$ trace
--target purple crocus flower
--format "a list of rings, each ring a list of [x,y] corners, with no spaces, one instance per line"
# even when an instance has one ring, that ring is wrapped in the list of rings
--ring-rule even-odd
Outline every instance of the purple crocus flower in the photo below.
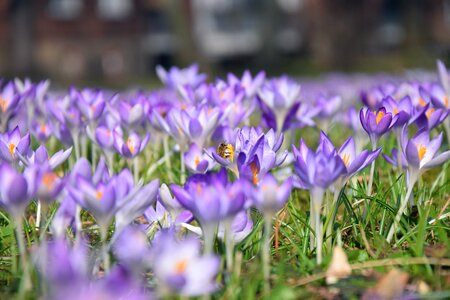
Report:
[[[211,157],[204,153],[202,151],[197,145],[198,144],[192,143],[188,151],[184,155],[184,161],[188,170],[193,173],[204,173],[207,171],[212,169],[216,164],[214,160]],[[214,151],[213,149],[209,149],[210,152]]]
[[[31,199],[35,196],[37,187],[36,183],[35,172],[29,169],[25,170],[24,174],[19,173],[8,164],[6,163],[0,163],[0,205],[10,212],[15,220],[19,220],[24,212]]]
[[[146,268],[150,267],[151,260],[150,259],[150,247],[148,239],[146,234],[136,226],[128,226],[120,233],[118,237],[115,241],[113,247],[113,251],[118,260],[137,272],[145,271]]]
[[[21,98],[19,94],[16,93],[15,88],[13,82],[8,82],[3,88],[0,92],[0,132],[4,132],[7,128],[8,122],[13,114],[18,108],[18,104]],[[0,84],[1,86],[1,81]]]
[[[222,114],[219,108],[213,108],[206,105],[202,105],[198,107],[193,106],[182,109],[172,108],[167,115],[166,118],[162,118],[157,112],[153,111],[153,115],[163,129],[174,138],[181,147],[184,148],[188,142],[194,142],[201,148],[205,147],[209,142],[210,137],[218,125]]]
[[[219,225],[217,234],[218,238],[224,241],[228,240],[227,234],[229,235],[229,239],[232,241],[232,245],[239,243],[245,239],[253,230],[253,221],[249,215],[246,211],[242,211],[235,216],[231,223],[230,229],[231,230],[227,231],[228,224],[224,224],[222,221]]]
[[[256,95],[263,84],[265,80],[266,75],[264,71],[260,71],[254,78],[248,70],[245,70],[241,79],[237,78],[233,73],[229,73],[227,77],[229,85],[234,86],[238,85],[240,87],[244,89],[246,98],[251,99]]]
[[[5,161],[11,162],[18,158],[16,156],[16,152],[23,156],[26,156],[26,154],[29,150],[30,144],[30,135],[31,134],[27,133],[22,137],[20,133],[19,127],[17,125],[11,132],[3,134],[4,135],[0,134],[0,158]]]
[[[52,128],[51,123],[48,122],[44,120],[40,121],[34,119],[31,123],[30,132],[36,137],[38,141],[42,143],[47,141],[50,137],[52,134]]]
[[[381,152],[381,147],[374,151],[363,150],[361,153],[357,154],[355,141],[354,141],[353,137],[349,137],[342,145],[338,150],[338,154],[341,158],[345,166],[344,182],[346,181],[358,173],[372,163]]]
[[[162,298],[170,293],[176,293],[188,296],[196,296],[209,294],[215,291],[218,287],[215,279],[219,271],[220,263],[220,259],[214,255],[200,255],[201,248],[197,239],[189,239],[178,241],[171,235],[165,234],[160,236],[154,243],[153,253],[153,270],[159,284],[159,293]]]
[[[408,163],[410,173],[416,173],[420,174],[426,170],[442,164],[450,158],[450,151],[447,151],[438,155],[436,155],[441,145],[443,137],[442,133],[430,141],[428,129],[422,129],[415,133],[413,137],[408,140],[408,132],[405,126],[402,136],[402,145],[405,157]]]
[[[378,139],[392,128],[395,124],[399,118],[398,114],[393,117],[393,114],[386,111],[386,108],[382,107],[376,111],[372,111],[368,108],[360,110],[360,120],[362,125],[364,129],[368,134],[372,142],[373,149],[374,147],[375,149]]]
[[[258,186],[253,188],[252,196],[253,204],[263,215],[267,215],[271,218],[285,205],[288,199],[292,189],[293,181],[292,177],[290,177],[280,185],[277,181],[271,174],[266,174],[261,180]]]
[[[315,229],[316,252],[317,262],[320,265],[322,258],[323,225],[320,219],[324,192],[328,188],[339,178],[345,173],[346,169],[344,161],[338,154],[334,147],[323,132],[319,144],[315,153],[307,147],[303,140],[300,141],[300,148],[296,150],[295,146],[292,147],[295,160],[294,170],[297,176],[297,180],[296,185],[302,188],[309,189],[311,198],[310,203],[310,209],[311,213],[310,222],[310,226]],[[314,236],[311,235],[310,247],[313,247]]]
[[[26,164],[32,164],[37,165],[44,166],[48,165],[52,170],[56,168],[66,161],[70,156],[72,152],[72,146],[66,150],[60,150],[55,153],[51,156],[49,156],[48,152],[44,145],[40,145],[36,150],[36,151],[31,153],[31,154],[27,159]]]
[[[295,116],[296,112],[300,105],[299,99],[300,91],[300,86],[297,82],[285,76],[271,80],[263,85],[258,94],[263,115],[263,117],[268,127],[274,128],[279,133],[280,133],[288,128],[290,124],[290,120]]]
[[[162,228],[168,228],[190,222],[193,220],[193,216],[191,212],[187,210],[183,210],[173,218],[171,213],[168,212],[161,202],[162,201],[157,201],[154,209],[152,206],[148,207],[144,213],[144,217],[146,218],[150,225],[162,226]]]
[[[163,67],[159,66],[156,67],[156,72],[160,80],[169,88],[173,89],[177,89],[181,86],[187,85],[194,88],[199,86],[203,82],[205,81],[207,77],[205,74],[199,73],[198,65],[194,64],[184,69],[181,69],[177,67],[171,67],[167,72]]]
[[[218,173],[195,174],[189,177],[183,189],[179,186],[172,184],[171,189],[174,195],[181,205],[192,212],[194,216],[199,222],[204,233],[205,247],[205,253],[212,253],[215,230],[219,222],[231,219],[239,212],[243,210],[246,203],[246,198],[247,182],[242,180],[238,180],[232,183],[228,181],[227,174],[225,169],[221,169]]]
[[[147,134],[142,138],[135,132],[130,133],[125,141],[122,131],[120,127],[116,127],[113,132],[114,138],[114,146],[117,152],[127,158],[132,158],[136,156],[142,152],[147,144],[150,138],[149,134]]]
[[[437,155],[443,139],[443,134],[441,133],[436,137],[430,140],[428,129],[423,128],[418,131],[409,139],[407,127],[405,126],[402,133],[402,147],[403,155],[407,163],[407,189],[406,196],[402,200],[393,224],[387,236],[387,241],[390,242],[395,234],[398,224],[407,206],[407,204],[410,199],[414,185],[422,174],[429,169],[441,165],[450,159],[450,150]]]
[[[69,93],[72,99],[76,104],[79,110],[89,123],[96,122],[101,116],[105,108],[106,104],[104,98],[103,92],[99,90],[100,91],[94,91],[89,89],[85,89],[81,91],[79,91],[73,87],[69,89]]]
[[[276,138],[274,130],[271,129],[265,134],[259,129],[244,127],[236,130],[232,141],[228,141],[218,147],[216,151],[211,154],[214,159],[220,164],[228,168],[234,172],[236,176],[243,176],[250,179],[254,184],[258,184],[259,178],[263,176],[273,168],[280,166],[287,157],[287,150],[278,155],[276,153],[281,147],[284,137],[282,133]],[[225,147],[226,152],[222,151],[221,147]]]

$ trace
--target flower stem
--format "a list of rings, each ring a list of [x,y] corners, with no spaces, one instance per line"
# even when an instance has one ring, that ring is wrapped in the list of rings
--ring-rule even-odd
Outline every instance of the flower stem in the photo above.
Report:
[[[205,255],[209,255],[213,253],[214,242],[215,236],[215,226],[213,226],[210,224],[202,227],[204,238],[204,253]]]
[[[31,281],[28,262],[25,244],[24,234],[23,221],[20,216],[15,218],[16,230],[16,238],[19,249],[20,257],[22,264],[22,269],[23,273],[20,291],[20,295],[23,296],[18,298],[23,298],[24,292],[31,290]]]
[[[322,204],[323,200],[324,190],[321,188],[314,188],[310,191],[311,195],[312,209],[311,215],[314,216],[314,225],[316,244],[316,262],[319,266],[322,261],[323,234],[323,225],[320,217]]]
[[[182,150],[180,150],[180,180],[180,184],[184,184],[185,180],[185,170],[184,155],[184,151]]]
[[[232,222],[230,221],[225,221],[225,234],[226,254],[226,261],[227,271],[231,274],[233,270],[234,258],[233,259],[234,249],[234,243],[232,235],[232,227],[231,229]]]
[[[109,271],[110,263],[108,251],[107,235],[108,231],[108,227],[107,223],[105,224],[100,224],[99,222],[100,238],[101,236],[102,246],[102,254],[104,266],[104,272],[106,273]]]
[[[133,158],[133,169],[134,181],[135,185],[137,185],[139,178],[139,157],[137,156]]]
[[[272,231],[272,217],[269,215],[265,215],[264,218],[264,230],[262,240],[262,253],[261,251],[262,258],[264,281],[264,291],[265,295],[268,295],[270,290],[270,238]]]
[[[368,184],[367,189],[367,195],[370,196],[371,196],[372,192],[373,183],[375,167],[375,160],[373,160],[371,164],[370,175]],[[372,151],[375,151],[376,149],[377,143],[376,141],[372,141]]]
[[[404,198],[402,198],[401,204],[393,223],[389,231],[386,239],[389,244],[392,240],[392,239],[398,228],[397,228],[401,218],[406,208],[414,186],[418,178],[418,174],[412,173],[410,173],[410,174],[408,182],[407,192]]]

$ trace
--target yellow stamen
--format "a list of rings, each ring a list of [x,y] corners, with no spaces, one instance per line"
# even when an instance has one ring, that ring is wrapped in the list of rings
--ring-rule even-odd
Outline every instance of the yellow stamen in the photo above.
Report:
[[[47,133],[47,128],[45,124],[41,124],[40,127],[41,132],[45,134]]]
[[[425,147],[421,144],[419,144],[418,149],[418,155],[420,160],[422,160],[422,159],[426,153],[426,147]]]
[[[342,159],[342,160],[347,168],[347,166],[348,166],[350,158],[350,154],[346,153],[341,157]]]
[[[14,151],[16,147],[17,146],[12,143],[10,143],[9,146],[9,150],[12,157],[13,159],[14,157]]]
[[[182,106],[180,107],[182,110],[186,110],[187,109],[187,105],[184,103],[180,105]]]
[[[133,140],[130,138],[128,138],[127,142],[127,146],[132,154],[134,154],[135,148],[135,146]]]
[[[49,173],[45,173],[42,178],[42,184],[48,189],[52,189],[54,185],[54,184],[58,177],[55,173],[51,172],[47,172]]]
[[[202,193],[202,187],[200,183],[199,182],[196,186],[197,193],[200,193],[198,194]]]
[[[397,115],[398,113],[398,111],[396,107],[393,108],[394,115]]]
[[[427,103],[425,101],[421,96],[419,99],[419,105],[423,107],[426,106]]]
[[[95,196],[97,200],[101,200],[103,197],[103,192],[102,192],[98,190],[97,190],[95,194]]]
[[[258,178],[258,169],[256,163],[252,162],[254,163],[251,163],[250,167],[252,172],[252,178],[253,184],[257,185],[259,181]]]
[[[427,118],[429,119],[434,112],[436,110],[434,108],[430,108],[426,113]]]
[[[196,168],[200,162],[199,156],[196,156],[195,161],[195,163],[194,161]]]
[[[8,108],[8,104],[5,99],[1,96],[0,97],[0,110],[1,108],[2,112],[6,112],[7,108]]]
[[[376,124],[378,125],[385,114],[383,111],[379,111],[376,115]]]
[[[185,259],[183,259],[179,261],[175,264],[175,272],[176,274],[180,274],[184,273],[187,268],[187,260]]]

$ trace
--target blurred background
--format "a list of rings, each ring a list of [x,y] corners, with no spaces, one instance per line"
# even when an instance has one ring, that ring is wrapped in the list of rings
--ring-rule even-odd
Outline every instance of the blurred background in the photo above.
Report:
[[[53,83],[68,84],[126,86],[131,83],[156,81],[155,66],[159,64],[167,68],[173,65],[182,66],[197,62],[203,71],[214,77],[230,71],[240,72],[244,69],[256,70],[265,69],[269,75],[288,74],[302,76],[311,76],[324,72],[336,71],[351,72],[399,72],[407,68],[434,68],[436,57],[448,62],[450,55],[450,0],[215,0],[0,0],[0,73],[2,77],[26,76],[35,80],[50,78]]]

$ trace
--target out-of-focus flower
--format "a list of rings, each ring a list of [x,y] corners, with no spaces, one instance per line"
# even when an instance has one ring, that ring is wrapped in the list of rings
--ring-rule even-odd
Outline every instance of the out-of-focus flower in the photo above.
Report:
[[[136,156],[142,152],[147,144],[150,138],[149,134],[147,134],[142,138],[135,132],[130,133],[125,142],[122,130],[118,127],[113,131],[114,141],[114,146],[117,152],[127,158],[131,158]]]
[[[28,204],[35,195],[37,187],[36,182],[35,173],[28,169],[25,170],[24,174],[19,173],[8,164],[6,163],[0,163],[0,205],[13,215],[14,219],[19,219],[24,212]]]
[[[204,173],[207,171],[212,169],[216,164],[214,160],[209,156],[202,151],[197,145],[198,144],[192,143],[188,151],[184,155],[184,161],[189,171],[193,173]],[[210,153],[215,150],[209,149]]]
[[[118,260],[137,272],[144,271],[149,268],[151,263],[149,242],[146,233],[134,226],[128,226],[120,233],[118,237],[115,241],[113,247],[113,251]]]
[[[160,236],[154,244],[153,270],[159,284],[159,293],[161,297],[166,296],[171,293],[176,293],[188,296],[196,296],[209,294],[215,291],[218,287],[215,279],[219,271],[220,260],[217,256],[211,255],[201,255],[199,242],[195,239],[187,239],[182,241],[178,241],[171,235],[166,234]]]
[[[265,83],[261,88],[258,94],[259,95],[261,110],[262,108],[263,117],[268,127],[273,128],[279,133],[285,130],[289,127],[289,123],[292,118],[295,117],[296,112],[300,105],[299,99],[300,91],[300,85],[295,81],[285,76],[277,78]]]
[[[167,72],[163,67],[159,66],[156,67],[156,72],[161,81],[168,87],[172,89],[177,89],[178,87],[187,85],[194,88],[198,86],[208,78],[205,74],[199,73],[198,65],[194,64],[184,69],[181,69],[177,67],[171,67]]]
[[[271,217],[274,215],[284,206],[288,199],[291,192],[293,181],[292,176],[283,183],[279,184],[273,176],[267,173],[260,182],[258,186],[254,187],[252,194],[253,205],[263,214]]]
[[[264,71],[260,71],[254,78],[248,70],[245,70],[241,79],[237,78],[234,74],[230,73],[227,75],[228,83],[232,86],[239,85],[245,92],[245,94],[248,99],[252,99],[256,95],[263,84],[265,80],[266,75]]]
[[[30,135],[31,134],[27,133],[22,137],[20,133],[19,127],[15,127],[11,132],[3,134],[4,135],[0,134],[0,158],[7,162],[11,162],[17,159],[16,154],[17,152],[24,157],[29,150],[30,144]]]

